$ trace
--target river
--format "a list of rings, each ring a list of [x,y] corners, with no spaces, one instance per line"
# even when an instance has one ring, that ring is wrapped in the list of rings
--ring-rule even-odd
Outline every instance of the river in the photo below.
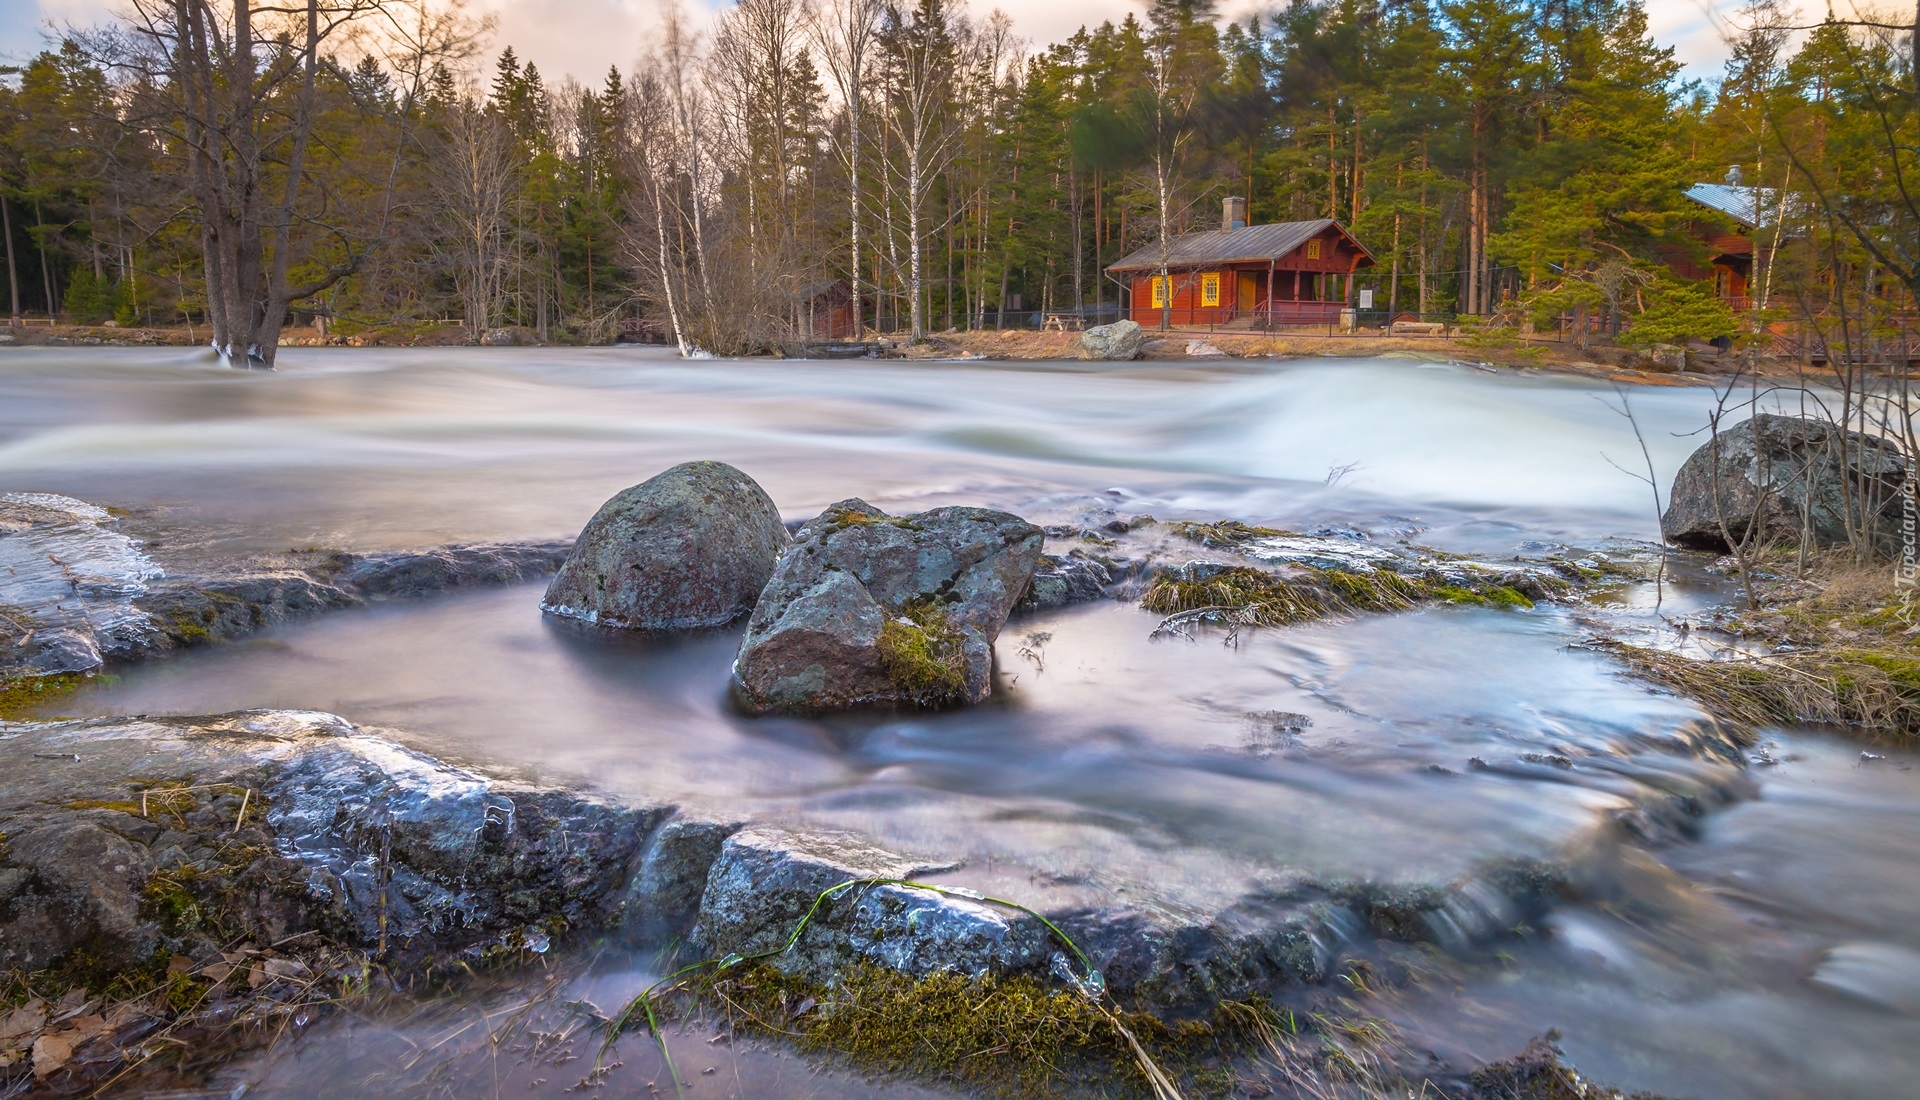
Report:
[[[1584,889],[1544,923],[1488,947],[1469,934],[1440,945],[1436,972],[1369,1005],[1416,1044],[1458,1064],[1505,1056],[1551,1026],[1585,1074],[1676,1096],[1881,1097],[1910,1093],[1920,1026],[1920,776],[1912,753],[1826,730],[1767,730],[1762,767],[1648,749],[1683,738],[1698,709],[1624,678],[1606,657],[1579,647],[1600,614],[1612,628],[1660,635],[1652,585],[1628,585],[1594,609],[1446,608],[1258,632],[1229,648],[1214,637],[1150,640],[1153,615],[1115,603],[1017,617],[1001,639],[995,700],[967,713],[812,720],[744,720],[723,698],[737,630],[613,641],[540,617],[537,586],[376,605],[134,669],[62,705],[88,713],[203,713],[259,706],[319,709],[405,732],[421,748],[461,763],[864,833],[897,845],[966,859],[971,882],[1044,905],[1115,895],[1170,907],[1217,908],[1278,875],[1444,884],[1496,859],[1551,859],[1577,868]],[[0,489],[61,493],[134,512],[156,558],[323,546],[368,550],[571,536],[606,497],[680,460],[723,459],[756,476],[791,520],[856,494],[895,512],[957,502],[1002,507],[1047,525],[1134,514],[1346,529],[1478,555],[1641,554],[1658,532],[1640,444],[1613,387],[1587,380],[1408,360],[1132,364],[683,362],[647,350],[286,350],[276,373],[226,371],[193,351],[22,349],[0,353]],[[245,1073],[269,1096],[351,1096],[382,1045],[413,1050],[447,1020],[326,1025]],[[1700,441],[1713,393],[1698,387],[1639,387],[1627,397],[1661,485]],[[739,1096],[918,1095],[794,1070],[780,1051],[744,1048],[725,1065]],[[1683,827],[1629,842],[1610,822],[1680,790],[1710,792]],[[1698,561],[1683,563],[1659,599],[1662,613],[1682,617],[1731,595]],[[612,959],[576,980],[615,999],[641,979],[638,962]],[[492,1083],[501,1096],[574,1083],[527,1064]],[[470,1087],[499,1052],[447,1056]],[[396,1096],[428,1085],[382,1077]]]

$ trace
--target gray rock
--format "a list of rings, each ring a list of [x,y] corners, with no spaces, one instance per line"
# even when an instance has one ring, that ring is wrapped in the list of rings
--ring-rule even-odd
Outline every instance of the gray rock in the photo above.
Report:
[[[740,822],[677,816],[657,829],[649,839],[638,869],[626,887],[621,901],[623,930],[638,940],[656,940],[687,931],[695,921],[711,869],[720,856],[724,842],[743,826]]]
[[[864,884],[847,888],[821,905],[792,949],[769,960],[777,967],[824,983],[842,970],[849,959],[860,958],[917,977],[944,970],[975,976],[1032,968],[1049,956],[1045,927],[1029,917],[1010,915],[980,901],[894,884]],[[823,893],[844,883],[876,879],[911,879],[942,870],[843,834],[794,832],[755,826],[728,837],[707,881],[692,939],[711,955],[752,955],[781,950]]]
[[[555,615],[625,629],[672,629],[723,625],[752,610],[790,538],[772,501],[752,479],[732,466],[717,462],[693,462],[676,466],[615,496],[591,519],[544,597],[542,608]]]
[[[1088,360],[1129,361],[1140,357],[1144,342],[1142,327],[1132,320],[1122,320],[1112,324],[1088,329],[1080,337],[1080,358]]]
[[[451,767],[381,738],[350,730],[309,740],[280,764],[264,792],[271,808],[268,818],[281,853],[301,866],[310,895],[327,904],[331,916],[360,943],[378,939],[383,914],[393,939],[493,932],[547,922],[586,927],[607,923],[641,843],[666,808],[617,806],[586,795],[499,782]]]
[[[172,649],[234,638],[299,618],[361,604],[359,595],[296,569],[268,569],[195,577],[176,577],[158,582],[136,604],[149,618],[154,634],[133,644],[113,649],[112,656],[122,659],[138,658],[150,649]]]
[[[1365,933],[1364,924],[1348,908],[1324,899],[1255,894],[1215,913],[1183,913],[1127,908],[1051,914],[1051,918],[1089,958],[1109,989],[1152,1005],[1183,1008],[1250,996],[1280,985],[1314,984],[1324,980],[1342,953]]]
[[[212,718],[11,725],[0,771],[0,964],[40,967],[82,955],[106,971],[143,962],[157,950],[186,951],[212,926],[267,942],[318,929],[349,945],[420,954],[496,943],[533,943],[561,928],[589,930],[614,924],[627,879],[646,838],[672,811],[668,806],[619,804],[563,790],[503,782],[446,765],[327,714],[252,712]],[[168,796],[167,785],[192,789]]]
[[[335,578],[335,582],[371,599],[433,595],[465,587],[502,586],[554,575],[561,568],[573,544],[560,541],[526,544],[495,544],[450,546],[423,552],[386,554],[352,558],[346,568]]]
[[[1112,573],[1100,562],[1083,557],[1043,555],[1027,593],[1020,605],[1022,609],[1041,610],[1098,600],[1108,596],[1108,588],[1114,581]]]
[[[162,571],[134,540],[114,529],[112,517],[103,509],[68,497],[39,493],[0,493],[0,682],[18,676],[92,672],[101,666],[109,652],[141,645],[152,633],[147,617],[134,605]]]
[[[144,847],[106,828],[98,819],[109,815],[97,812],[56,820],[36,821],[8,834],[5,857],[18,879],[14,897],[5,906],[9,919],[0,924],[0,957],[26,970],[43,968],[82,948],[100,966],[110,969],[135,965],[150,956],[160,942],[160,929],[141,915],[141,892],[155,869]]]
[[[1828,421],[1760,414],[1724,431],[1695,451],[1676,474],[1662,526],[1666,539],[1689,548],[1728,552],[1728,539],[1797,542],[1805,539],[1819,547],[1849,544],[1849,528],[1861,530],[1883,550],[1897,546],[1901,534],[1902,494],[1908,475],[1908,461],[1893,442],[1842,429]]]
[[[1017,600],[1028,591],[1044,540],[1041,529],[1009,513],[953,506],[896,518],[858,499],[838,503],[801,529],[756,605],[733,670],[736,694],[751,712],[809,713],[857,707],[977,703],[990,693],[993,644]]]
[[[1669,344],[1653,344],[1647,351],[1648,362],[1660,370],[1674,372],[1687,370],[1689,355],[1686,348]]]

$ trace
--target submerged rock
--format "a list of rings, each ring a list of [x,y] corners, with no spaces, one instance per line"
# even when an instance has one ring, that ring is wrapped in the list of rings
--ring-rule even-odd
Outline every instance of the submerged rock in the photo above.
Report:
[[[162,564],[140,540],[121,529],[131,523],[93,504],[52,494],[0,493],[0,689],[13,682],[91,674],[112,663],[136,660],[155,653],[234,638],[297,618],[380,599],[427,595],[462,587],[514,583],[552,574],[566,554],[566,543],[490,544],[364,555],[315,549],[237,559],[177,553]]]
[[[553,575],[564,563],[573,545],[568,541],[446,546],[425,551],[346,556],[341,559],[343,567],[335,582],[369,599],[421,597],[463,588],[510,585]]]
[[[1009,513],[969,507],[951,507],[895,518],[858,499],[838,503],[802,528],[759,598],[733,669],[737,696],[751,711],[802,713],[871,706],[938,706],[979,702],[990,693],[993,644],[1017,600],[1029,589],[1044,539],[1041,529]]]
[[[723,625],[751,611],[790,538],[771,499],[749,476],[724,463],[705,461],[681,464],[615,496],[591,519],[546,594],[541,607],[552,614],[625,629],[673,629]]]
[[[1043,555],[1020,607],[1027,610],[1041,610],[1100,600],[1107,597],[1115,579],[1112,572],[1099,560],[1070,554],[1065,556]]]
[[[1130,320],[1122,320],[1111,324],[1087,329],[1080,337],[1080,358],[1088,360],[1129,361],[1140,357],[1144,343],[1143,329],[1139,324]]]
[[[879,848],[855,836],[754,827],[728,837],[707,879],[692,940],[714,957],[779,952],[811,912],[812,916],[792,949],[771,960],[776,967],[825,983],[857,958],[918,977],[948,970],[976,977],[1036,967],[1048,956],[1045,928],[1033,919],[1014,916],[975,899],[874,880],[916,879],[944,868]],[[824,893],[851,881],[852,885],[814,907]]]
[[[1903,490],[1908,477],[1909,463],[1895,442],[1843,429],[1829,421],[1762,414],[1722,432],[1689,456],[1674,479],[1662,527],[1666,539],[1694,549],[1728,552],[1730,540],[1808,542],[1819,547],[1849,544],[1849,530],[1859,530],[1882,548],[1896,545],[1901,534]]]

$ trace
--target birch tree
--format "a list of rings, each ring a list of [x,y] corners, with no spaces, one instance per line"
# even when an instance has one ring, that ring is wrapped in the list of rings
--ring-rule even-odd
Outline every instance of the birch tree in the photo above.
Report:
[[[950,116],[953,77],[958,66],[960,46],[955,37],[956,23],[942,0],[920,0],[910,12],[892,4],[886,9],[879,39],[885,68],[885,86],[882,100],[890,132],[896,138],[898,151],[891,164],[900,196],[908,255],[905,288],[909,301],[910,335],[916,342],[926,337],[926,289],[925,254],[929,194],[955,151]]]
[[[830,0],[816,13],[810,27],[813,42],[842,106],[842,125],[828,131],[847,174],[848,276],[856,310],[863,300],[862,261],[863,186],[862,182],[863,152],[870,73],[882,10],[881,0]]]

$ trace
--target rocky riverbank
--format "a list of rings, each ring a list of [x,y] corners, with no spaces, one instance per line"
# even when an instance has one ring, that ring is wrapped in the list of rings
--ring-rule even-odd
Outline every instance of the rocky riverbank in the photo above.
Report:
[[[1015,898],[966,861],[775,820],[743,821],[700,808],[506,781],[414,753],[404,732],[360,729],[329,714],[258,712],[212,717],[6,724],[0,774],[0,943],[16,989],[0,1032],[0,1068],[52,1090],[94,1088],[126,1071],[195,1075],[207,1066],[179,1048],[181,1035],[231,1035],[220,1020],[282,1020],[370,986],[439,979],[485,962],[513,962],[596,937],[685,945],[685,958],[716,960],[714,994],[831,1006],[858,988],[891,1025],[923,1033],[954,1005],[992,996],[1038,1009],[1058,1032],[1019,1074],[977,1086],[1034,1091],[1027,1074],[1068,1048],[1097,1068],[1091,1087],[1144,1087],[1163,1062],[1189,1093],[1214,1096],[1255,1081],[1232,1066],[1279,1042],[1315,1082],[1339,1079],[1259,1004],[1275,990],[1335,990],[1342,981],[1404,969],[1406,952],[1490,950],[1564,901],[1593,892],[1578,859],[1491,859],[1462,875],[1370,882],[1293,871],[1207,903],[1098,883],[1040,885]],[[1478,561],[1347,531],[1289,532],[1228,521],[1169,523],[1094,506],[1078,522],[1040,530],[961,508],[958,522],[1009,523],[1028,608],[1102,599],[1140,600],[1166,617],[1161,629],[1196,634],[1450,602],[1520,610],[1537,601],[1571,600],[1633,568],[1601,558]],[[76,654],[97,664],[33,671],[36,683],[372,599],[538,576],[558,568],[559,546],[467,548],[372,558],[318,552],[163,569],[108,511],[59,497],[8,498],[10,560],[35,565],[16,613],[32,620],[14,648],[42,661]],[[1747,794],[1737,737],[1704,723],[1643,746],[1666,760],[1662,790],[1596,826],[1647,842],[1682,834],[1699,813]],[[893,517],[852,501],[823,517],[786,554],[851,531],[863,557],[834,566],[886,592],[864,556],[923,555],[944,516]],[[808,1043],[902,1072],[949,1071],[854,1042],[844,1012],[804,1020]],[[1567,769],[1571,760],[1474,761],[1480,768]],[[1003,577],[984,584],[1002,621],[1015,595]],[[1470,1068],[1426,1075],[1478,1096]],[[927,592],[965,598],[938,567]],[[1018,1014],[977,1018],[1025,1031],[1034,1021]],[[1332,1008],[1308,1035],[1336,1034],[1340,1009]],[[1403,1068],[1382,1061],[1368,1079],[1391,1083]],[[1201,1031],[1166,1021],[1210,1019]]]
[[[762,957],[768,974],[742,995],[823,998],[846,983],[891,994],[895,1024],[997,988],[1100,1019],[1102,1002],[1210,1013],[1214,1024],[1183,1030],[1136,1011],[1125,1019],[1168,1060],[1201,1049],[1215,1060],[1250,1054],[1281,1017],[1259,1014],[1263,989],[1325,982],[1360,935],[1410,941],[1465,934],[1495,939],[1575,885],[1546,866],[1489,868],[1484,877],[1423,892],[1304,880],[1222,912],[1167,913],[1116,905],[1040,914],[951,883],[962,869],[935,857],[885,850],[857,837],[722,820],[670,805],[629,805],[588,793],[502,781],[406,750],[401,733],[358,729],[333,715],[259,711],[222,717],[1,724],[0,962],[14,974],[12,1003],[0,1022],[0,1077],[64,1092],[206,1070],[180,1034],[226,1032],[222,1018],[270,1022],[352,993],[545,954],[564,938],[684,939],[696,957],[723,960],[718,977],[738,983],[729,960]],[[1177,1062],[1205,1096],[1222,1094],[1200,1058]],[[1116,1041],[1080,1034],[1081,1057]],[[1106,1072],[1130,1076],[1126,1058],[1109,1058]]]

